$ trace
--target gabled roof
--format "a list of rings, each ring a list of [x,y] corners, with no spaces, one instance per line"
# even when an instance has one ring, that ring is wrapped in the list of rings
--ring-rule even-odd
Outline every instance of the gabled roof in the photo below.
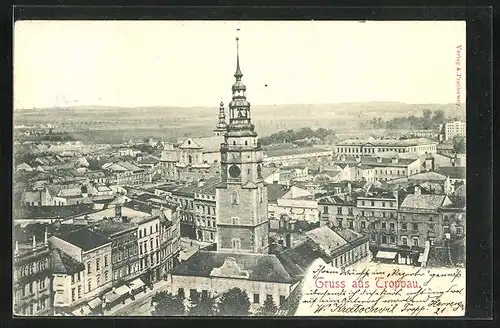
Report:
[[[466,177],[466,167],[456,166],[450,166],[446,167],[442,166],[443,167],[439,167],[437,172],[441,174],[449,177],[453,179],[465,179]]]
[[[62,251],[58,249],[51,249],[51,264],[52,272],[56,274],[66,274],[70,275],[85,270],[85,267],[83,263],[77,261]]]
[[[401,208],[421,209],[436,210],[445,204],[445,200],[449,200],[446,195],[426,194],[408,194],[401,204]]]
[[[213,270],[221,267],[227,258],[233,258],[238,266],[249,273],[248,280],[254,281],[265,282],[292,283],[293,279],[279,260],[277,256],[272,254],[229,253],[225,252],[203,251],[198,251],[185,261],[181,262],[171,273],[172,275],[206,277],[210,277]]]
[[[84,251],[88,251],[105,245],[111,242],[108,238],[101,234],[91,230],[87,228],[83,228],[69,232],[65,232],[55,235],[59,238],[67,242],[80,248]]]
[[[203,147],[199,144],[192,139],[194,138],[189,138],[185,140],[179,145],[179,149],[202,149]]]

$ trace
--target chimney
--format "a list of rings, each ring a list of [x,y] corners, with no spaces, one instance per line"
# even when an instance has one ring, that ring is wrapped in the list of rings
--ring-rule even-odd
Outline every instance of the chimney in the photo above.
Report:
[[[415,186],[414,190],[414,194],[416,195],[420,195],[421,194],[421,190],[420,186]]]
[[[382,157],[381,156],[377,156],[377,163],[381,163],[382,161]]]
[[[291,248],[292,244],[292,241],[291,234],[287,234],[286,237],[286,248]]]

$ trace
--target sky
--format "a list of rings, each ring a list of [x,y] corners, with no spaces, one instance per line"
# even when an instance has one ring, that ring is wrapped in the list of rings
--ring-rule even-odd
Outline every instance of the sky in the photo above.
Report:
[[[90,105],[117,106],[209,106],[230,100],[236,65],[236,33],[239,33],[240,62],[248,99],[252,105],[311,104],[375,101],[393,101],[409,103],[456,103],[457,93],[461,92],[460,101],[465,103],[465,22],[406,22],[290,21],[286,22],[242,21],[17,21],[14,30],[14,105],[16,109],[23,108]],[[457,92],[457,66],[461,69],[462,78]],[[460,64],[457,65],[457,48],[462,45]]]

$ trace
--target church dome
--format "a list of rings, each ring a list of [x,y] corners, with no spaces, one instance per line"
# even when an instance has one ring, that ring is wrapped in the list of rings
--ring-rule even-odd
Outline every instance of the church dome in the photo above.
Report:
[[[246,90],[246,86],[240,81],[237,81],[233,84],[232,89],[234,91],[244,91]]]

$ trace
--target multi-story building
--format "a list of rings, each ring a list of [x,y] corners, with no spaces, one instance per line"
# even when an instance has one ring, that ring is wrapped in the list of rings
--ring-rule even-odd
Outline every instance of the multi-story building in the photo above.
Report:
[[[466,123],[461,121],[451,121],[453,122],[448,122],[444,124],[443,129],[444,135],[444,139],[445,141],[452,140],[457,136],[467,137],[466,136]]]
[[[196,230],[195,226],[196,220],[196,215],[194,203],[194,196],[195,192],[199,187],[197,182],[173,187],[168,190],[165,196],[167,201],[171,201],[179,206],[179,213],[181,229],[181,236],[186,237],[193,239],[196,239]]]
[[[112,271],[107,274],[112,274],[113,284],[114,286],[122,284],[133,279],[139,275],[139,259],[137,237],[137,225],[129,222],[127,218],[123,218],[121,214],[121,205],[115,207],[116,214],[114,218],[111,217],[105,220],[99,221],[97,225],[93,227],[94,230],[107,237],[111,242],[111,258],[104,258],[104,261],[110,261],[112,265]]]
[[[371,247],[377,249],[381,247],[393,246],[394,248],[397,244],[398,220],[398,194],[391,192],[381,192],[372,195],[358,196],[356,200],[357,211],[356,220],[357,222],[356,227],[356,231],[366,234],[370,236]]]
[[[62,311],[76,307],[79,304],[87,300],[84,296],[84,287],[83,280],[85,268],[84,264],[76,260],[59,249],[53,247],[51,254],[51,267],[53,279],[52,285],[53,289],[53,301],[55,312]]]
[[[218,177],[205,181],[203,180],[199,182],[197,190],[194,193],[195,220],[196,239],[200,241],[211,242],[213,243],[217,241],[216,209],[216,187],[220,182],[220,178]]]
[[[47,239],[43,240],[40,244],[36,242],[36,237],[32,236],[32,241],[16,241],[14,250],[13,275],[14,288],[13,289],[13,310],[15,315],[24,316],[30,316],[49,315],[53,311],[51,295],[51,270],[50,251]]]
[[[50,244],[68,255],[76,261],[84,264],[85,268],[82,279],[83,283],[83,298],[89,300],[98,295],[103,291],[112,286],[113,277],[112,276],[112,242],[103,235],[86,227],[82,227],[77,229],[57,232],[50,238]]]
[[[137,228],[137,240],[139,253],[139,271],[142,281],[148,285],[150,285],[162,279],[160,264],[160,221],[159,216],[149,216],[151,217],[139,218],[132,218],[130,222],[135,224]]]
[[[430,238],[432,244],[434,242],[441,243],[445,240],[452,240],[463,239],[466,234],[466,205],[465,198],[451,198],[451,203],[441,206],[438,210],[440,214],[441,218],[441,222],[440,233],[435,237]]]
[[[151,173],[146,169],[138,167],[135,165],[128,162],[119,162],[117,163],[108,163],[103,165],[102,169],[107,172],[110,176],[108,179],[108,181],[114,184],[123,185],[133,185],[147,183],[151,183],[152,177]]]
[[[348,164],[350,167],[352,180],[372,182],[377,181],[389,181],[395,179],[409,176],[420,172],[422,164],[420,159],[400,158],[396,155],[391,158],[387,158],[379,156],[359,156],[361,155],[351,156],[339,155],[337,161],[336,159],[335,164]]]
[[[346,193],[342,195],[325,196],[318,199],[318,207],[320,214],[321,225],[326,224],[329,222],[333,223],[333,226],[337,228],[346,228],[357,231],[359,228],[359,223],[356,219],[357,212],[356,205],[356,201],[350,193]]]
[[[402,202],[399,210],[398,225],[398,235],[399,237],[398,246],[417,250],[421,251],[425,245],[426,241],[436,240],[437,242],[444,234],[444,230],[442,220],[441,208],[446,208],[453,203],[447,195],[425,194],[421,194],[420,187],[415,187],[415,193],[407,195]],[[405,257],[404,254],[399,254],[400,260]],[[405,260],[406,264],[409,261]]]
[[[427,153],[436,153],[437,149],[437,142],[432,141],[424,138],[412,139],[405,139],[401,140],[395,139],[374,139],[372,138],[367,140],[361,140],[357,139],[351,140],[345,140],[338,143],[334,149],[335,154],[340,155],[353,156],[357,155],[364,156],[375,156],[379,153],[389,152],[402,153],[416,153],[420,155]]]
[[[179,262],[180,244],[180,221],[178,213],[178,205],[166,205],[166,207],[161,207],[158,212],[160,224],[160,248],[161,276],[163,277],[169,273]]]

